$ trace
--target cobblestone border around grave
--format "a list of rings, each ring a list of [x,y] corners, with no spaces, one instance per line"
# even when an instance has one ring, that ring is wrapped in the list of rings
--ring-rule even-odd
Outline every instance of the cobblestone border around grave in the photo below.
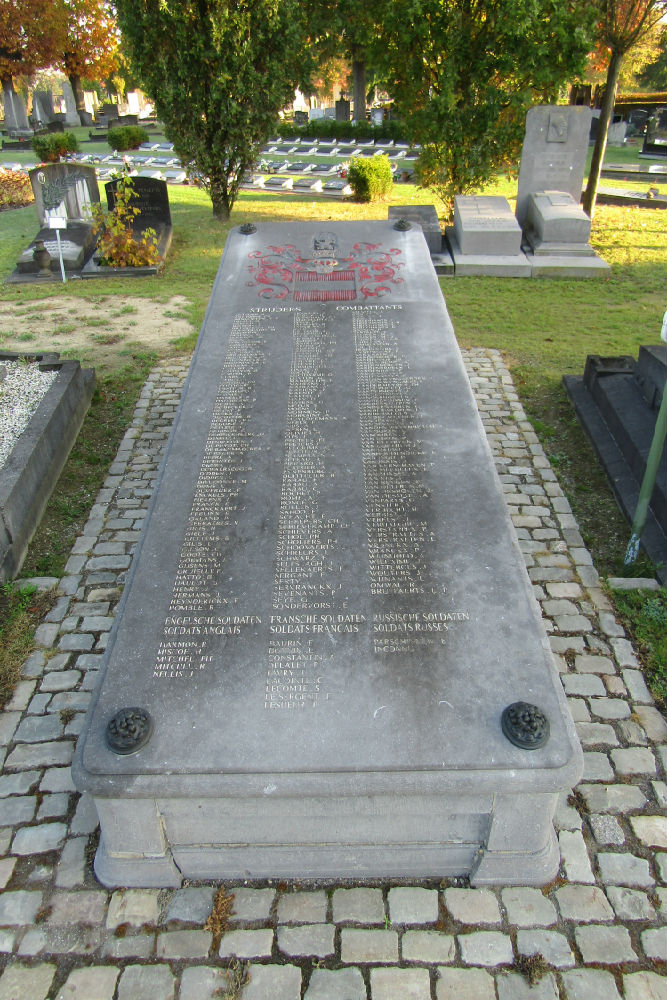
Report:
[[[562,858],[561,876],[543,891],[526,887],[469,890],[465,880],[307,884],[257,883],[232,886],[235,911],[218,947],[206,925],[217,887],[189,884],[178,890],[102,890],[91,872],[97,824],[88,796],[78,797],[71,783],[69,765],[149,499],[185,377],[185,366],[166,361],[155,368],[144,386],[134,416],[85,527],[74,546],[63,579],[43,582],[59,587],[59,599],[37,630],[38,649],[26,660],[15,696],[0,717],[0,745],[4,760],[0,794],[0,1000],[208,1000],[227,987],[226,966],[236,959],[249,965],[250,980],[241,995],[244,1000],[539,1000],[664,1000],[667,990],[667,724],[652,702],[629,641],[615,619],[567,501],[521,405],[499,351],[473,350],[463,355],[585,753],[585,776],[572,797],[562,799],[556,819]],[[531,964],[542,976],[531,989],[521,971]]]

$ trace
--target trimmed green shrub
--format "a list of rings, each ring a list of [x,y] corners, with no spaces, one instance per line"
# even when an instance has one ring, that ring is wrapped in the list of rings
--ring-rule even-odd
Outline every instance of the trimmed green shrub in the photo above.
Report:
[[[355,200],[361,202],[373,202],[387,200],[392,189],[393,182],[389,158],[385,155],[381,155],[370,158],[352,157],[348,171],[348,180],[352,188]]]
[[[137,149],[140,145],[148,140],[148,133],[146,129],[140,126],[127,125],[108,129],[107,141],[110,147],[116,151],[124,151],[132,149]]]
[[[60,133],[51,133],[40,135],[35,135],[32,140],[32,146],[35,153],[41,162],[58,162],[60,158],[78,150],[78,143],[75,134],[71,132],[64,132]]]

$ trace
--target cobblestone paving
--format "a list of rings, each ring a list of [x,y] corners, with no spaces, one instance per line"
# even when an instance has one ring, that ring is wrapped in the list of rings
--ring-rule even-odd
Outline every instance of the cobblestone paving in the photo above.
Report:
[[[0,1000],[207,1000],[212,997],[249,1000],[643,1000],[667,999],[667,725],[651,701],[631,645],[612,613],[565,497],[521,406],[499,352],[476,350],[466,354],[467,367],[585,754],[585,777],[572,796],[561,801],[556,820],[563,864],[559,878],[544,891],[527,887],[470,890],[464,880],[314,886],[274,883],[234,885],[234,914],[218,945],[206,925],[216,886],[186,885],[178,890],[104,890],[90,869],[96,838],[96,817],[87,796],[79,797],[72,786],[69,765],[143,518],[186,372],[171,362],[158,365],[144,387],[131,425],[60,581],[58,601],[37,630],[38,649],[27,658],[15,696],[0,717],[0,746],[3,756],[0,791]],[[246,964],[251,979],[240,991],[232,987],[226,966]],[[542,976],[531,988],[525,976],[526,959],[540,954]]]

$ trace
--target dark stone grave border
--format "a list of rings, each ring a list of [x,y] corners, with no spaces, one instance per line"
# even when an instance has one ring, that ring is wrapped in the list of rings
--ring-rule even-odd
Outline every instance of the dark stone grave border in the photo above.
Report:
[[[24,359],[39,362],[41,370],[59,372],[0,471],[0,581],[11,579],[20,569],[30,541],[40,521],[49,498],[75,441],[90,403],[95,384],[94,369],[82,369],[79,361],[60,360],[57,353],[36,354],[0,352],[0,360]]]

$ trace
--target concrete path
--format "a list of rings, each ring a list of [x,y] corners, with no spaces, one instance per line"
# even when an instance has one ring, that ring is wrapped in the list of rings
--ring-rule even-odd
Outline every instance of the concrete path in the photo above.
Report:
[[[232,920],[218,943],[205,927],[217,886],[188,885],[179,890],[104,890],[90,868],[96,844],[96,817],[86,796],[79,798],[71,783],[69,765],[156,475],[185,376],[185,366],[162,362],[145,383],[133,420],[60,581],[58,602],[37,630],[38,649],[26,660],[15,696],[0,717],[0,887],[0,1000],[361,1000],[667,1000],[667,725],[651,701],[631,645],[612,613],[572,513],[520,403],[499,351],[473,350],[464,357],[586,757],[585,778],[572,796],[562,801],[556,818],[563,863],[559,878],[543,891],[529,887],[469,890],[464,879],[306,886],[276,882],[226,887],[234,896]]]

